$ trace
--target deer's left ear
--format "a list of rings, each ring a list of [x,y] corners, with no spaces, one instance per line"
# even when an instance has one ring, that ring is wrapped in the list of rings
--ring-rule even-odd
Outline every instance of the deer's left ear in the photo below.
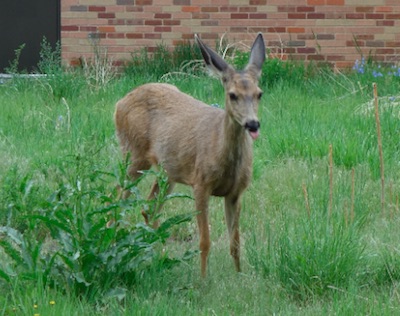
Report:
[[[202,42],[200,38],[199,38],[196,33],[195,38],[195,39],[197,43],[198,44],[204,60],[208,68],[215,74],[222,78],[224,74],[230,71],[231,67],[230,65],[226,63],[222,57],[221,57],[214,51]]]
[[[252,46],[251,50],[250,59],[248,65],[246,66],[246,70],[251,70],[255,71],[258,78],[261,74],[262,66],[265,60],[266,51],[265,49],[265,45],[263,37],[261,33],[258,33],[258,34]]]

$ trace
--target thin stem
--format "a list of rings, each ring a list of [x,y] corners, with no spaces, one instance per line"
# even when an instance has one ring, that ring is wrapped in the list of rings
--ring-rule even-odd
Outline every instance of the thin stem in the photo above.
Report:
[[[385,188],[384,167],[384,162],[382,145],[381,130],[379,114],[379,108],[378,99],[377,84],[373,82],[374,105],[375,103],[375,115],[377,134],[378,142],[378,146],[380,162],[381,184],[381,207],[382,215],[384,215],[385,211]]]
[[[329,147],[329,199],[328,214],[328,218],[330,219],[332,214],[333,198],[333,153],[332,144],[330,144]]]

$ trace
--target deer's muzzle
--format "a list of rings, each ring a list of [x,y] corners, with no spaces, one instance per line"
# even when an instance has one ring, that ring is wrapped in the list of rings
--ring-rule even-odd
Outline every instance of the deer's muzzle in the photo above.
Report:
[[[259,121],[255,120],[251,120],[251,121],[246,122],[244,128],[249,131],[250,136],[254,139],[258,138],[259,134],[259,131],[260,125]]]

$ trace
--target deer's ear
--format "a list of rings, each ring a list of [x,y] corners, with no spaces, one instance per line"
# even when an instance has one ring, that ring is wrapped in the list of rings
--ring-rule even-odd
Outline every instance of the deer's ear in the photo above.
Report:
[[[261,33],[258,33],[258,34],[252,46],[250,55],[250,59],[248,65],[246,66],[246,70],[253,70],[256,72],[257,76],[261,75],[262,66],[265,60],[266,51],[265,49],[265,45],[263,37]]]
[[[195,39],[199,47],[202,54],[204,60],[208,68],[213,72],[219,76],[222,77],[224,73],[226,73],[231,67],[230,65],[226,63],[222,57],[221,57],[214,51],[202,42],[200,38],[199,38],[197,34],[195,34]]]

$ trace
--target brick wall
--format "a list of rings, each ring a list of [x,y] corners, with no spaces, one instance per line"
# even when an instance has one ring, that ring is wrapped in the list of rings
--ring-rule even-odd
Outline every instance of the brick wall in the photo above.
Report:
[[[107,47],[109,53],[118,64],[130,58],[131,52],[144,47],[154,48],[158,44],[163,43],[171,47],[182,41],[193,39],[193,34],[197,33],[213,47],[217,39],[224,35],[229,41],[250,45],[257,32],[262,32],[272,55],[285,59],[312,60],[331,63],[340,68],[352,66],[355,60],[360,58],[359,50],[366,56],[372,54],[378,61],[392,63],[400,60],[400,0],[61,0],[61,38],[63,59],[70,64],[76,63],[80,57],[90,57],[92,53],[89,37],[99,38],[101,45]]]

